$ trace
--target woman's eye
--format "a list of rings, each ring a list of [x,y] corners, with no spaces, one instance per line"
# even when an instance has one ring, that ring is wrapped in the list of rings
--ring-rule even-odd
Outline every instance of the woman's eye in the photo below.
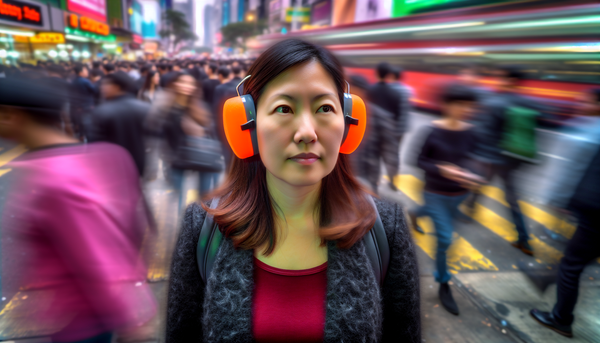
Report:
[[[290,107],[286,106],[280,106],[276,108],[275,112],[278,113],[287,114],[292,113],[292,111]]]
[[[333,107],[329,105],[324,105],[320,107],[317,112],[326,113],[333,112]]]

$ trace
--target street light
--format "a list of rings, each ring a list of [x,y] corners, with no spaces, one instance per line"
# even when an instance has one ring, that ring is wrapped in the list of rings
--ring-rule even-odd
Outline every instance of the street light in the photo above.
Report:
[[[82,57],[84,58],[88,58],[90,57],[90,53],[87,51],[83,51],[81,54]]]
[[[72,53],[72,57],[77,58],[79,58],[81,54],[80,53],[79,51],[73,51]]]
[[[52,58],[56,58],[58,54],[57,53],[55,50],[50,50],[48,53],[49,57]]]
[[[0,58],[6,58],[7,56],[7,51],[3,49],[0,49]]]

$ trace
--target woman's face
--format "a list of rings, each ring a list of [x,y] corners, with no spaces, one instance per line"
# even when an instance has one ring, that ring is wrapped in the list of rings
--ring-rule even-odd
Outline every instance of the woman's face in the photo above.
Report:
[[[173,86],[175,91],[180,94],[190,96],[193,94],[196,89],[196,82],[194,78],[192,76],[188,75],[182,75],[174,82]]]
[[[320,63],[313,61],[287,69],[267,84],[258,102],[257,111],[257,139],[261,159],[267,169],[274,177],[294,186],[309,186],[319,182],[332,171],[336,164],[344,132],[344,121],[342,108],[334,81]]]

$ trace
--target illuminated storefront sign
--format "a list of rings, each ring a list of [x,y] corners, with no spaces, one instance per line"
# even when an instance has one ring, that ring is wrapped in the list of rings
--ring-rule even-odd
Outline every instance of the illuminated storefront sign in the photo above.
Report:
[[[286,9],[286,22],[290,23],[294,21],[295,20],[300,23],[309,23],[310,21],[310,8],[306,7],[296,8],[290,7]]]
[[[110,27],[106,24],[84,16],[78,16],[74,14],[67,14],[67,18],[66,22],[69,27],[73,29],[78,29],[85,32],[89,32],[101,35],[106,36],[110,34]]]
[[[67,0],[68,10],[97,20],[105,22],[106,20],[106,0]]]
[[[4,21],[5,22],[20,24],[26,24],[30,26],[36,26],[43,27],[44,25],[41,6],[25,2],[10,0],[0,0],[0,22]]]
[[[47,32],[49,33],[39,33],[34,36],[29,38],[30,43],[47,43],[60,44],[65,43],[65,39],[63,34],[59,33],[53,33]]]

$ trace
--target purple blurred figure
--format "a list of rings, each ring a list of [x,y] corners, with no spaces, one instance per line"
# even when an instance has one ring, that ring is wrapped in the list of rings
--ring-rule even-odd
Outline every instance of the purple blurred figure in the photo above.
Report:
[[[33,298],[37,300],[15,302],[15,308],[8,308],[24,315],[25,325],[38,335],[51,336],[53,342],[109,342],[114,331],[130,332],[153,318],[156,312],[155,300],[145,280],[147,272],[141,257],[140,249],[148,223],[136,167],[128,152],[119,146],[107,143],[82,144],[60,130],[61,112],[64,102],[53,89],[44,87],[41,82],[12,79],[0,80],[0,136],[22,144],[29,150],[10,164],[11,189],[3,215],[2,228],[2,291],[7,300]]]

